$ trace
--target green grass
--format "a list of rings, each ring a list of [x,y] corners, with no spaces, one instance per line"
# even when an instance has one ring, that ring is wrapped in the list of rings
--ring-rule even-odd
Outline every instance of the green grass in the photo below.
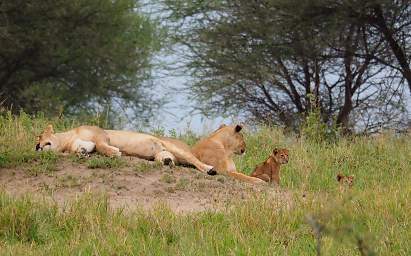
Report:
[[[167,207],[160,205],[151,211],[138,210],[131,212],[109,209],[106,197],[90,193],[60,209],[54,204],[27,198],[11,198],[4,193],[0,193],[0,255],[316,255],[316,247],[319,240],[322,255],[411,255],[411,185],[411,138],[407,136],[398,136],[388,133],[375,138],[361,137],[343,138],[334,143],[313,143],[304,139],[285,135],[280,129],[263,127],[253,134],[246,134],[247,151],[244,156],[235,158],[239,170],[250,173],[257,164],[265,160],[274,147],[286,147],[290,149],[290,162],[281,169],[281,187],[289,193],[292,200],[274,200],[262,193],[251,200],[242,200],[227,206],[226,211],[194,213],[182,215],[171,212]],[[47,121],[40,118],[33,119],[23,114],[17,117],[3,116],[0,120],[0,168],[10,168],[36,163],[52,163],[59,158],[51,153],[33,154],[35,134],[43,128]],[[335,177],[338,172],[355,176],[354,188],[344,193],[340,193]],[[112,159],[98,156],[84,162],[88,165],[94,160],[93,166],[115,166]],[[57,131],[71,127],[65,120],[51,120],[59,123]],[[189,182],[178,179],[174,181],[176,188],[190,186]],[[136,171],[150,168],[142,166],[135,167]]]
[[[99,155],[95,155],[86,161],[86,163],[87,167],[91,169],[101,168],[104,169],[109,169],[114,168],[114,169],[123,167],[127,164],[126,161],[120,158],[116,157],[110,157]]]
[[[163,164],[160,162],[156,161],[150,162],[152,161],[144,161],[137,163],[134,167],[134,171],[136,171],[138,173],[146,173],[150,171],[163,168]]]

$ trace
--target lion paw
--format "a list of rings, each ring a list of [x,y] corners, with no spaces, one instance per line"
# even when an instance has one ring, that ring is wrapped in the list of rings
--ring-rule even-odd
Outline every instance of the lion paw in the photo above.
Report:
[[[167,165],[171,168],[173,168],[175,165],[174,161],[170,158],[166,158],[163,160],[163,164],[166,165]]]
[[[217,171],[213,168],[207,171],[208,176],[209,175],[213,176],[217,174]]]
[[[77,152],[77,156],[80,158],[86,158],[90,157],[90,155],[88,151],[86,151],[88,150],[84,148],[80,148]]]

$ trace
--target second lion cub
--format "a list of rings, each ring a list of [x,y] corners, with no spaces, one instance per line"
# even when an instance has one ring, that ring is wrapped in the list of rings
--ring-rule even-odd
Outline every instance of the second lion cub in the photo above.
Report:
[[[266,161],[257,166],[251,176],[254,177],[264,180],[264,181],[273,183],[278,186],[279,186],[280,180],[279,174],[281,165],[284,164],[288,163],[288,156],[289,152],[288,149],[279,149],[275,148],[272,153]]]

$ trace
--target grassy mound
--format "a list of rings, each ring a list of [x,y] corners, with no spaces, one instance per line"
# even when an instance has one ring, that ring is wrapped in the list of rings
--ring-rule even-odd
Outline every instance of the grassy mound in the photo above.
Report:
[[[110,208],[105,197],[101,195],[88,194],[74,202],[70,202],[62,209],[51,203],[34,200],[30,197],[12,198],[5,193],[0,193],[0,255],[171,255],[316,255],[319,249],[323,255],[411,255],[411,200],[411,137],[383,134],[375,138],[363,137],[344,138],[332,143],[314,143],[301,138],[285,136],[280,129],[263,127],[255,133],[246,133],[247,154],[236,159],[238,169],[249,174],[257,163],[264,161],[274,147],[286,147],[290,149],[290,162],[282,168],[281,186],[291,194],[289,203],[273,201],[264,195],[257,195],[251,200],[242,201],[231,205],[223,212],[206,212],[181,215],[173,213],[166,206],[160,205],[151,211],[126,212]],[[0,171],[25,165],[29,172],[53,172],[53,168],[62,156],[45,152],[37,154],[34,150],[35,138],[49,121],[41,117],[33,118],[23,114],[16,117],[5,114],[0,117]],[[342,193],[336,181],[336,173],[355,175],[354,187]],[[79,125],[74,121],[57,119],[52,121],[57,132]],[[103,158],[84,163],[91,166],[106,167],[121,165],[121,162],[110,162]]]

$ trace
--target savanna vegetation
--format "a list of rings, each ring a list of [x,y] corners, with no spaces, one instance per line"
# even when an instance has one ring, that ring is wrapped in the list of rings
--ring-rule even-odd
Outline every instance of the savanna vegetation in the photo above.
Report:
[[[113,113],[119,113],[119,110],[128,109],[128,114],[139,118],[140,122],[151,116],[152,110],[158,106],[150,91],[152,84],[148,81],[151,76],[153,55],[160,50],[162,33],[157,22],[141,11],[141,2],[132,0],[111,0],[41,1],[37,0],[19,1],[1,1],[0,6],[0,98],[1,106],[16,113],[23,109],[28,113],[36,113],[42,110],[47,116],[70,115],[93,115],[104,112],[110,119],[116,119]]]
[[[411,140],[410,136],[411,40],[411,1],[369,0],[275,0],[253,1],[154,0],[150,1],[118,0],[16,0],[0,2],[0,181],[18,179],[55,178],[62,183],[52,189],[37,182],[29,194],[15,196],[0,185],[0,255],[411,255]],[[95,154],[89,158],[34,151],[36,137],[50,122],[58,132],[86,124],[109,128],[139,128],[155,119],[166,107],[154,79],[159,63],[171,52],[178,66],[164,67],[168,74],[188,77],[185,85],[197,105],[192,108],[210,116],[215,115],[243,120],[249,124],[244,131],[247,147],[246,154],[235,158],[237,169],[248,174],[271,153],[274,147],[287,147],[290,151],[290,162],[282,167],[280,188],[265,187],[252,195],[235,197],[226,178],[206,176],[193,170],[182,178],[176,177],[182,169],[168,170],[159,180],[167,184],[168,194],[194,186],[189,177],[213,180],[234,199],[219,209],[177,213],[169,205],[161,203],[147,210],[141,205],[131,210],[111,205],[108,193],[82,192],[82,196],[60,203],[38,196],[41,189],[50,194],[64,186],[83,189],[81,181],[70,172],[94,171],[87,179],[102,179],[106,184],[112,181],[101,176],[121,176],[124,168],[134,177],[144,177],[164,170],[161,164],[142,161],[136,164],[129,158],[110,158]],[[192,145],[203,136],[192,130],[180,135],[172,126],[168,133],[162,128],[147,130],[156,135],[167,135],[178,138]],[[336,179],[338,173],[355,176],[353,187],[340,186]],[[210,198],[211,183],[202,183],[201,189]],[[66,176],[56,178],[67,165],[71,168]],[[176,95],[173,87],[166,95]]]
[[[250,174],[256,164],[264,160],[275,146],[290,148],[290,163],[284,166],[281,175],[281,188],[291,195],[287,202],[272,200],[265,194],[255,194],[252,198],[228,205],[225,211],[211,211],[183,214],[176,214],[165,205],[160,205],[149,211],[138,210],[130,212],[111,208],[104,195],[88,194],[74,201],[69,202],[62,208],[48,201],[34,200],[29,197],[13,198],[2,192],[0,198],[0,250],[2,255],[70,255],[74,254],[123,255],[211,255],[239,254],[244,255],[316,255],[319,250],[324,255],[410,255],[410,238],[411,188],[408,183],[411,178],[411,141],[408,135],[382,134],[374,138],[358,136],[349,137],[330,142],[309,132],[301,137],[285,135],[282,129],[271,127],[260,127],[256,132],[246,131],[247,152],[245,156],[236,158],[238,169]],[[35,153],[33,149],[35,137],[48,122],[52,122],[58,131],[78,125],[75,120],[32,118],[22,112],[19,116],[2,115],[0,125],[0,168],[9,168],[29,165],[26,171],[34,173],[45,172],[52,174],[55,166],[65,158],[49,152]],[[90,167],[117,168],[124,162],[99,156],[85,163]],[[356,175],[353,188],[341,191],[336,180],[337,173]],[[181,138],[189,142],[199,138]]]
[[[339,125],[343,132],[373,132],[382,128],[404,129],[409,123],[409,107],[407,101],[411,88],[410,49],[410,28],[411,5],[409,1],[374,0],[370,1],[334,0],[282,0],[250,1],[246,0],[222,1],[180,0],[176,1],[160,0],[166,15],[165,22],[170,29],[170,38],[176,45],[174,49],[179,52],[186,72],[190,74],[193,81],[187,85],[197,103],[197,108],[207,115],[218,113],[241,114],[256,122],[280,124],[297,131],[305,119],[314,108],[319,108],[323,123],[329,126]]]

